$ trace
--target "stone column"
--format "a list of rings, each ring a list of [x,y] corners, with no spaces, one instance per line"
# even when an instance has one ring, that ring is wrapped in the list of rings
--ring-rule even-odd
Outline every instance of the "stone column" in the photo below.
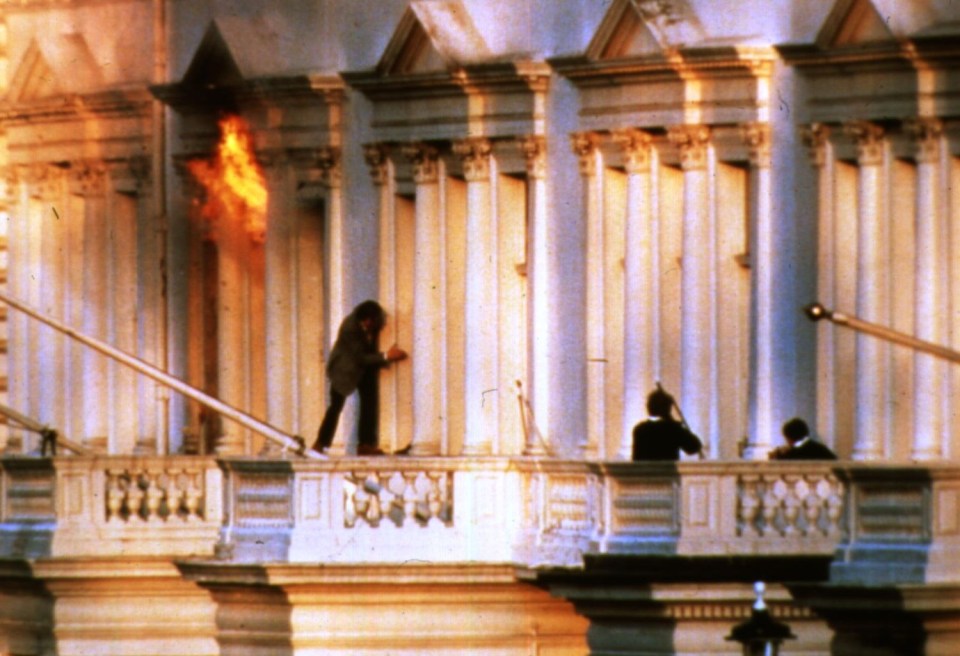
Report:
[[[809,151],[810,162],[815,171],[817,199],[816,204],[817,239],[817,301],[832,309],[837,309],[836,283],[837,267],[835,242],[836,228],[834,201],[832,154],[829,140],[830,128],[822,124],[816,123],[802,128],[801,137]],[[836,327],[828,322],[818,322],[815,328],[817,332],[816,373],[817,426],[819,434],[835,436],[837,428],[836,410],[837,368]]]
[[[605,282],[604,270],[605,266],[604,227],[602,208],[602,178],[600,174],[601,160],[598,135],[589,132],[571,134],[572,147],[579,160],[579,168],[583,181],[583,207],[586,235],[586,304],[584,317],[586,322],[586,348],[587,363],[586,374],[587,434],[579,446],[585,459],[604,458],[606,403],[606,368],[605,331],[606,313],[604,300]]]
[[[886,256],[888,245],[883,197],[884,185],[882,179],[886,147],[881,126],[860,121],[845,124],[845,130],[856,142],[858,150],[859,177],[857,193],[858,199],[858,243],[856,315],[863,320],[887,325],[887,277],[885,273],[888,263]],[[857,460],[877,460],[884,457],[886,450],[886,436],[888,428],[886,417],[888,397],[887,390],[888,367],[885,362],[890,347],[875,337],[858,334],[856,342],[856,429],[854,439],[853,458]]]
[[[409,144],[403,148],[404,155],[411,161],[416,188],[415,209],[415,236],[413,341],[411,359],[414,380],[412,453],[416,455],[439,455],[444,441],[446,425],[445,327],[444,306],[445,285],[443,275],[443,232],[444,222],[440,180],[442,166],[436,149],[424,144]]]
[[[684,175],[681,299],[681,398],[676,400],[681,404],[690,427],[704,439],[704,451],[716,454],[716,400],[714,355],[717,350],[715,312],[716,285],[714,273],[715,223],[710,191],[710,130],[704,125],[683,125],[670,128],[668,135],[671,142],[679,147]]]
[[[74,172],[74,192],[84,199],[83,235],[82,296],[70,302],[80,305],[75,316],[81,316],[80,331],[98,340],[108,341],[108,317],[110,304],[108,299],[109,223],[105,213],[105,170],[100,166],[86,166]],[[71,345],[72,349],[80,349],[82,362],[83,418],[83,444],[99,451],[112,452],[108,439],[109,431],[108,360],[106,356],[89,348]],[[53,280],[46,280],[45,285],[58,284]]]
[[[624,387],[623,420],[620,445],[616,457],[628,461],[632,456],[632,430],[634,425],[646,415],[645,398],[657,379],[657,310],[659,306],[658,278],[655,274],[658,245],[656,226],[651,201],[651,164],[653,152],[650,135],[634,128],[614,132],[613,137],[622,149],[627,178],[624,278],[624,351],[623,372]]]
[[[378,248],[378,300],[388,315],[388,321],[380,336],[381,348],[387,348],[397,342],[399,314],[397,269],[398,265],[397,220],[393,201],[393,167],[390,159],[388,146],[384,144],[364,144],[364,155],[378,199],[377,206],[379,243]],[[398,368],[395,364],[381,372],[379,382],[380,401],[379,406],[380,444],[385,450],[393,451],[399,446],[398,423],[399,400],[400,396]]]
[[[766,460],[770,451],[775,447],[774,440],[779,434],[782,417],[777,414],[777,391],[776,378],[790,373],[782,370],[785,363],[777,361],[778,331],[777,319],[779,299],[783,296],[783,290],[778,287],[776,273],[781,253],[777,253],[775,232],[778,227],[772,213],[770,126],[764,123],[752,123],[742,126],[742,137],[749,147],[750,165],[750,188],[751,197],[749,223],[753,236],[750,247],[752,281],[751,342],[748,408],[750,412],[747,443],[741,457],[752,460]]]
[[[493,209],[491,177],[491,143],[486,138],[470,138],[453,143],[453,152],[462,159],[464,175],[467,183],[467,226],[466,283],[464,317],[465,339],[465,376],[464,380],[465,416],[464,455],[484,455],[492,453],[495,434],[498,426],[500,387],[498,372],[497,330],[499,323],[498,293],[497,224]]]
[[[947,238],[940,201],[940,184],[943,125],[938,119],[920,119],[908,123],[905,128],[916,144],[916,224],[915,319],[915,335],[920,339],[940,344],[947,344],[946,314],[942,309],[948,305],[945,287],[948,258],[944,248]],[[914,390],[915,424],[912,458],[916,460],[930,460],[942,457],[945,428],[943,413],[947,363],[931,355],[917,352],[915,356],[915,374]]]
[[[250,238],[242,226],[227,224],[221,217],[214,229],[214,237],[217,248],[217,288],[216,292],[217,350],[217,397],[224,402],[242,410],[246,410],[246,376],[247,342],[245,338],[248,313],[245,290],[245,267]],[[245,450],[245,431],[235,422],[221,418],[215,448],[217,455],[224,456],[244,455]]]
[[[553,292],[550,259],[550,230],[546,196],[546,142],[543,136],[536,135],[520,138],[520,145],[525,161],[527,181],[528,238],[526,270],[528,283],[528,337],[530,386],[524,392],[528,401],[524,455],[542,455],[546,453],[545,443],[549,443],[549,426],[554,405],[550,342],[550,307]]]
[[[19,254],[15,244],[22,243],[25,222],[17,219],[22,217],[23,209],[20,204],[21,183],[14,166],[2,166],[0,170],[0,220],[4,221],[4,236],[7,241],[7,281],[4,286],[5,290],[15,297],[19,296]],[[2,402],[15,408],[22,407],[24,394],[20,393],[22,386],[18,387],[15,381],[23,378],[22,372],[26,369],[26,356],[25,349],[10,349],[4,358],[8,380],[8,388],[2,391]],[[18,454],[23,452],[24,443],[22,430],[11,430],[8,422],[0,433],[0,454]],[[23,325],[9,309],[4,308],[4,315],[9,343],[17,343],[22,336],[20,329]]]

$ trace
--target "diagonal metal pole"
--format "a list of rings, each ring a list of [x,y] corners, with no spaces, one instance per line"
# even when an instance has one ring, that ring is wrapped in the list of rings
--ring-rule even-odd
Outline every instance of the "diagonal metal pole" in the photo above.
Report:
[[[837,325],[848,327],[852,329],[893,343],[911,348],[956,363],[960,363],[960,352],[945,347],[938,344],[919,339],[908,334],[904,333],[836,311],[829,310],[819,303],[815,303],[805,307],[804,311],[810,320],[815,321],[825,319]]]
[[[159,382],[181,393],[195,401],[252,430],[279,444],[282,448],[303,455],[305,450],[305,443],[302,437],[290,434],[260,420],[247,413],[203,392],[153,365],[131,355],[97,339],[85,335],[56,320],[46,316],[28,305],[0,292],[0,301],[36,320],[101,353],[110,357]]]

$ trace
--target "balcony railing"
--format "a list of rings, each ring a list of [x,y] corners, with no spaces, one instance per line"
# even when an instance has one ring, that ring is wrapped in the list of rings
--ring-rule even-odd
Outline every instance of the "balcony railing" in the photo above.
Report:
[[[836,580],[954,581],[960,548],[960,466],[889,466],[808,462],[685,462],[674,464],[597,463],[528,458],[346,458],[341,460],[96,457],[0,459],[0,556],[19,558],[142,555],[217,558],[234,562],[400,563],[407,562],[512,564],[521,567],[582,567],[584,556],[608,555],[710,557],[831,556]]]

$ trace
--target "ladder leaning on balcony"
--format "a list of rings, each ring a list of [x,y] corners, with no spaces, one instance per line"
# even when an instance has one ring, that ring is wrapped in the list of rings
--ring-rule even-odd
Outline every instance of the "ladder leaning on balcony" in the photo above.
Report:
[[[300,455],[305,455],[306,447],[304,439],[300,436],[290,434],[212,396],[173,376],[153,365],[99,340],[83,334],[44,314],[24,303],[11,297],[5,291],[0,294],[0,302],[91,348],[180,393],[278,444],[284,450],[292,451]]]

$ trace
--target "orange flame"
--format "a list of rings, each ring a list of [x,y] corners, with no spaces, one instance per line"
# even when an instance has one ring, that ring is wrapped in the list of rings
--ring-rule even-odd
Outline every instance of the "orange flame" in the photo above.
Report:
[[[239,221],[255,238],[262,238],[266,228],[267,192],[264,175],[254,155],[251,136],[245,121],[238,116],[227,116],[219,122],[221,136],[215,156],[208,160],[191,160],[187,165],[189,171],[204,188],[206,197],[199,210],[202,217],[216,225],[225,225],[231,221]]]

